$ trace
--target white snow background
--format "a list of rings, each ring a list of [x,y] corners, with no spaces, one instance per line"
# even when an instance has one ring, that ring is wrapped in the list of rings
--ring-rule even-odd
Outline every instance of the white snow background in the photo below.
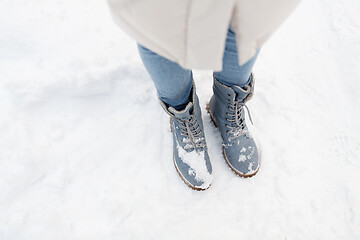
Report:
[[[172,143],[168,117],[158,104],[154,87],[140,60],[135,42],[128,37],[113,23],[106,2],[97,0],[58,1],[34,0],[1,0],[0,5],[0,240],[28,240],[157,239],[284,239],[288,240],[321,239],[360,239],[360,129],[359,124],[360,92],[360,0],[305,0],[264,46],[254,70],[256,80],[254,98],[248,103],[255,124],[251,129],[258,141],[262,152],[262,165],[258,174],[252,179],[241,179],[231,172],[222,157],[220,133],[212,124],[204,108],[212,93],[211,71],[194,71],[203,114],[206,135],[214,172],[214,181],[209,190],[202,192],[191,191],[179,178],[172,161]]]

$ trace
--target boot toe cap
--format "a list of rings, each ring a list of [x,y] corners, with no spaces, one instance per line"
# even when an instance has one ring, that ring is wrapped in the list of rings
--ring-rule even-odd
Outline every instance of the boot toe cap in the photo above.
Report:
[[[185,183],[191,188],[195,190],[204,190],[210,187],[213,179],[212,172],[212,168],[208,154],[206,150],[198,152],[194,150],[190,152],[185,151],[182,147],[178,146],[178,147],[174,149],[174,161],[175,167],[180,176]]]
[[[250,177],[256,174],[260,166],[259,153],[254,141],[250,139],[244,137],[243,139],[239,139],[235,140],[232,144],[227,145],[223,147],[223,151],[224,157],[227,163],[234,172],[239,175],[243,177]]]

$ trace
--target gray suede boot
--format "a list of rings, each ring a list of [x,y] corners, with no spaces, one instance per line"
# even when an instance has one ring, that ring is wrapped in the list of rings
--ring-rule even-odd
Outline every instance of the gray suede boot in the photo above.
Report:
[[[223,141],[223,154],[226,161],[230,168],[238,175],[242,177],[252,177],[258,172],[260,165],[259,153],[254,140],[249,132],[245,122],[244,108],[248,109],[245,103],[253,96],[254,80],[252,73],[250,84],[241,87],[234,85],[229,87],[221,83],[214,77],[214,82],[213,89],[214,93],[207,107],[207,109],[213,122],[220,130]]]
[[[170,117],[172,136],[173,134],[173,160],[177,171],[184,182],[191,188],[198,191],[205,190],[210,187],[212,180],[212,168],[208,154],[203,127],[198,97],[195,92],[195,85],[193,84],[191,95],[191,100],[183,110],[179,111],[172,107],[168,107],[164,102],[160,100],[161,105]]]

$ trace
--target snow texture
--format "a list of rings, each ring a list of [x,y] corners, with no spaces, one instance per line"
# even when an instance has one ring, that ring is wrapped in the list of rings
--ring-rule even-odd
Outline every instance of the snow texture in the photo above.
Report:
[[[223,159],[220,135],[204,109],[211,95],[212,76],[210,71],[195,71],[194,75],[202,109],[206,139],[213,168],[213,181],[211,187],[203,192],[193,191],[184,184],[175,170],[172,159],[172,141],[168,117],[159,106],[154,87],[140,60],[135,42],[128,37],[113,23],[105,1],[87,0],[68,1],[22,0],[17,1],[1,0],[0,6],[0,240],[35,240],[156,239],[249,239],[286,240],[336,239],[349,240],[360,239],[360,127],[359,123],[360,95],[360,0],[305,0],[264,46],[254,69],[255,79],[255,95],[248,103],[254,122],[250,129],[261,149],[262,165],[257,175],[249,179],[243,179],[232,173]]]
[[[190,167],[189,172],[190,175],[194,174],[195,180],[201,183],[202,182],[201,186],[198,186],[199,188],[204,189],[208,188],[210,185],[213,179],[213,177],[209,172],[206,166],[205,155],[205,151],[196,151],[195,149],[191,151],[187,151],[180,146],[178,142],[176,142],[176,145],[179,156],[182,161]]]

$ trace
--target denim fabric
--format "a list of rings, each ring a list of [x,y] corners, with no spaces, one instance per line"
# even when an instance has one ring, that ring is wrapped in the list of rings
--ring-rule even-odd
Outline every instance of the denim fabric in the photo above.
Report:
[[[244,86],[250,82],[250,75],[255,62],[259,53],[260,49],[257,50],[256,55],[244,64],[239,66],[238,60],[238,56],[236,40],[236,36],[230,27],[228,30],[223,58],[223,64],[222,71],[218,72],[214,72],[214,76],[223,84],[229,86],[235,85],[240,86]]]
[[[168,105],[178,110],[183,109],[189,101],[189,96],[191,91],[193,79],[191,70],[182,68],[180,65],[165,58],[138,44],[139,52],[144,65],[154,83],[158,93],[159,98]],[[236,85],[241,86],[245,85],[249,82],[249,78],[254,64],[256,60],[259,50],[253,58],[241,66],[238,65],[238,55],[235,34],[229,26],[223,58],[223,69],[219,72],[214,72],[214,76],[222,83],[228,86]]]

